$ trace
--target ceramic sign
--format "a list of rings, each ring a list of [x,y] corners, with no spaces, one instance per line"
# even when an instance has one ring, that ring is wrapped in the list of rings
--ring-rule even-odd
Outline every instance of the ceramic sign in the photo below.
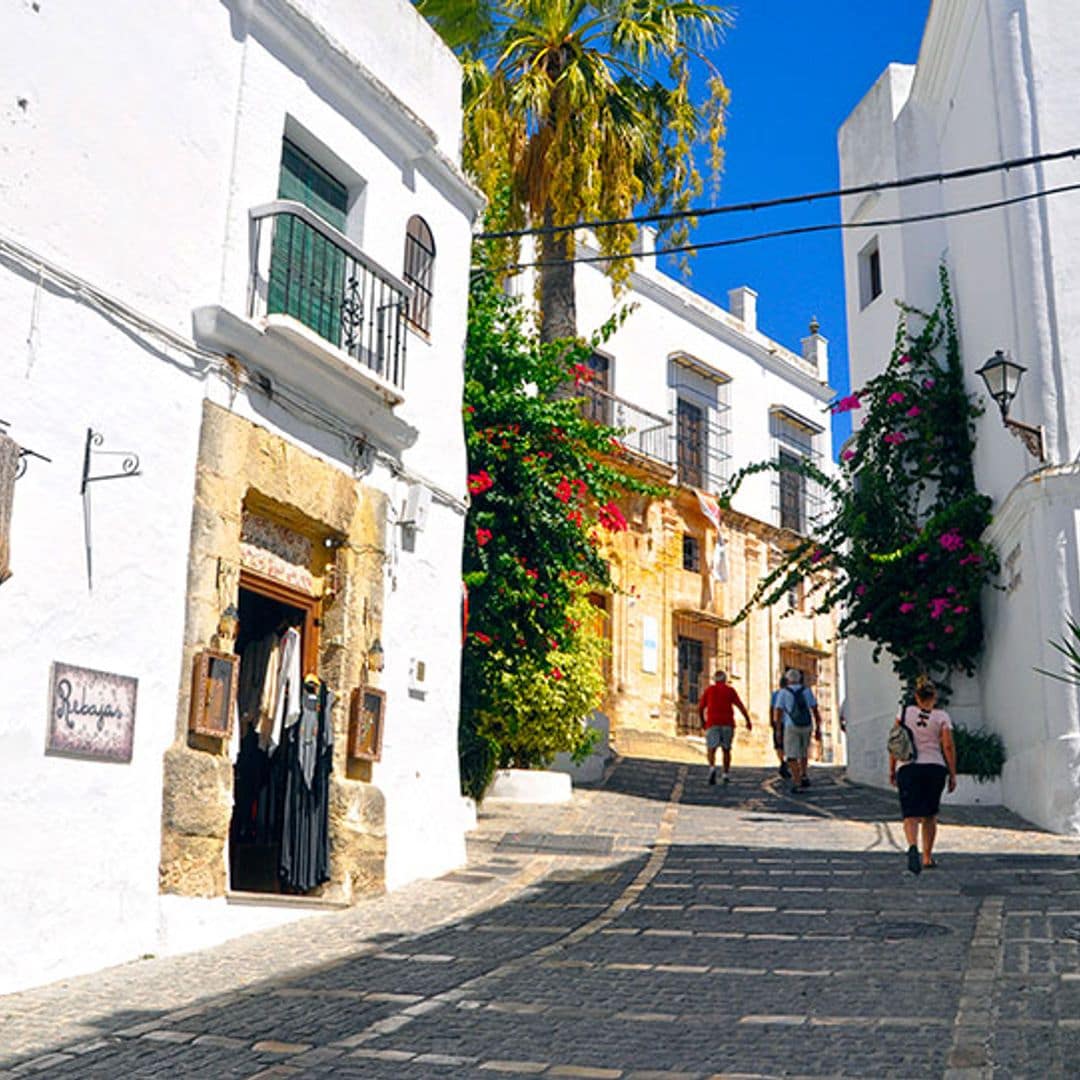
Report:
[[[51,677],[47,753],[67,755],[126,763],[131,761],[138,679],[131,677],[54,662]]]

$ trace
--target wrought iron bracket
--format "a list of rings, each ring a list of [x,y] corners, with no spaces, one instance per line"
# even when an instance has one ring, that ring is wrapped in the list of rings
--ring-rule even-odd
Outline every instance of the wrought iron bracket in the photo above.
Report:
[[[80,493],[85,495],[88,484],[103,480],[140,476],[140,459],[136,453],[129,451],[110,451],[95,449],[104,443],[104,435],[88,427],[86,439]],[[96,475],[90,475],[94,456],[100,457],[121,458],[120,471]]]
[[[1031,425],[1006,417],[1003,417],[1005,427],[1021,440],[1028,451],[1041,463],[1046,463],[1044,430],[1042,426]]]
[[[16,480],[22,477],[26,473],[28,464],[28,459],[32,457],[50,464],[52,459],[28,448],[24,447],[19,447],[19,462],[16,468],[15,477]],[[0,419],[0,434],[6,434],[7,430],[10,426],[10,422],[5,420]]]

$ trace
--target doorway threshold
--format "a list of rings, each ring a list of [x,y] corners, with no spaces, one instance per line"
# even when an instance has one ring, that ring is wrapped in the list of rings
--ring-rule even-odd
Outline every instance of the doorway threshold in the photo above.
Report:
[[[351,907],[350,902],[322,897],[233,890],[225,890],[226,903],[244,906],[264,906],[318,910],[342,910]]]

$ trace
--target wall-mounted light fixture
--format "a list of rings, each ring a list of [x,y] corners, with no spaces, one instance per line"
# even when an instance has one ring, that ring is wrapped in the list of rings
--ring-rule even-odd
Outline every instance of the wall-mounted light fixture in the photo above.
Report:
[[[219,639],[235,640],[239,626],[239,612],[235,604],[230,603],[222,612],[219,618],[217,633]]]
[[[1046,462],[1043,427],[1030,425],[1010,418],[1008,414],[1010,405],[1017,393],[1022,376],[1026,368],[1012,360],[1004,351],[999,349],[975,372],[982,378],[990,396],[998,404],[1004,426],[1020,439],[1028,451],[1042,463]]]
[[[369,670],[373,672],[379,672],[383,670],[384,662],[384,652],[379,638],[375,638],[368,649],[367,658],[367,665]]]

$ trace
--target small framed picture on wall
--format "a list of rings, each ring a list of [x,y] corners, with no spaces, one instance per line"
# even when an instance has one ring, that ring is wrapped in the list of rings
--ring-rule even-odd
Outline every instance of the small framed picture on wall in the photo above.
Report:
[[[207,649],[198,653],[194,658],[192,691],[189,730],[194,733],[224,739],[230,738],[234,721],[239,663],[238,657],[233,654]]]
[[[349,757],[359,760],[379,761],[381,756],[385,703],[385,692],[378,689],[362,686],[354,689],[351,698],[348,749]]]

